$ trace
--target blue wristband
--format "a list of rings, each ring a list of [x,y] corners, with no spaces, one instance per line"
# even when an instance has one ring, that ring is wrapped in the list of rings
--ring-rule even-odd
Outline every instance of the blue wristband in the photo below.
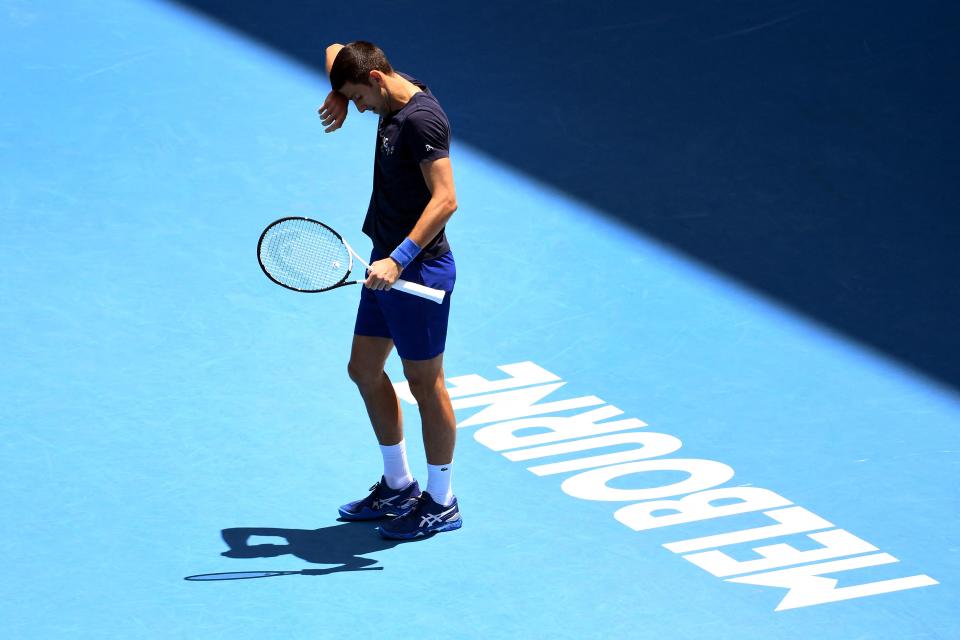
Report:
[[[415,259],[422,249],[414,242],[410,238],[406,238],[390,255],[389,257],[394,260],[404,269]]]

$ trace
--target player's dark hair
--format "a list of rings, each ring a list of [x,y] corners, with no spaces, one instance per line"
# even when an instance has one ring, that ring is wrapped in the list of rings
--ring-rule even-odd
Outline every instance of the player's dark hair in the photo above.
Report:
[[[376,70],[386,74],[393,74],[393,69],[382,50],[372,43],[365,41],[356,41],[345,45],[338,53],[330,70],[330,80],[333,90],[339,91],[345,83],[370,85],[369,75],[371,71]]]

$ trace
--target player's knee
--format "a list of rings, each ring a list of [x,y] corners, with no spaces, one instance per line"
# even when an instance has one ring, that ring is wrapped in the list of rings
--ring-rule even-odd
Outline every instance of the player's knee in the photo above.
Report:
[[[354,360],[350,360],[347,367],[348,377],[359,387],[365,387],[370,386],[378,382],[383,377],[383,370],[374,367],[364,366]]]
[[[411,393],[419,403],[435,395],[445,388],[442,375],[438,376],[431,373],[424,374],[420,373],[414,373],[411,375],[408,371],[406,377]]]

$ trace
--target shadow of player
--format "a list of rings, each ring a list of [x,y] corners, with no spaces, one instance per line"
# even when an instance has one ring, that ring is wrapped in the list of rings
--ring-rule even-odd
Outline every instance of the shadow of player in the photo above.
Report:
[[[263,527],[241,527],[224,529],[221,534],[229,549],[220,555],[231,558],[264,558],[291,555],[313,564],[336,565],[330,569],[308,569],[300,572],[305,575],[321,575],[346,571],[368,570],[377,564],[376,560],[362,556],[390,549],[407,541],[383,539],[374,529],[379,523],[375,521],[345,522],[333,526],[312,530],[290,529]],[[252,536],[275,537],[286,539],[287,544],[270,543],[250,545],[249,541]],[[417,539],[422,540],[431,536],[425,536]]]

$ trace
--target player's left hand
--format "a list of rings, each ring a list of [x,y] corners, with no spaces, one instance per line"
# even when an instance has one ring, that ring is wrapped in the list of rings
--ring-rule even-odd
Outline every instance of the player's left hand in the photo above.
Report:
[[[373,262],[370,266],[364,286],[374,290],[390,290],[392,286],[399,278],[401,271],[400,266],[390,257]]]

